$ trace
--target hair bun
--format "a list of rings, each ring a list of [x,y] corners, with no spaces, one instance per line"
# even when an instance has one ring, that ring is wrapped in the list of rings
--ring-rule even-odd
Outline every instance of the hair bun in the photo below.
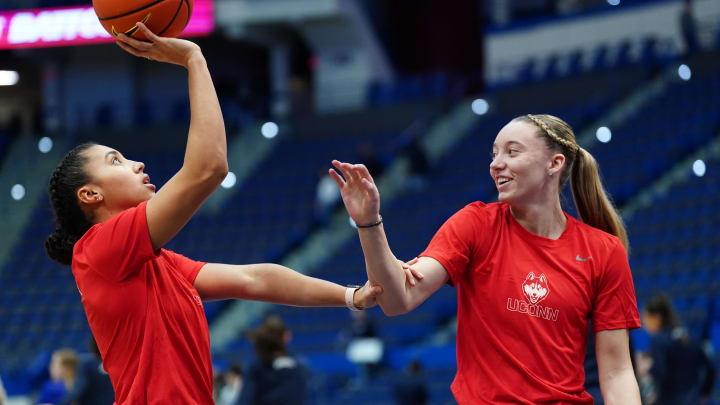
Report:
[[[57,230],[47,237],[44,244],[47,255],[52,259],[57,262],[64,265],[71,265],[72,261],[72,252],[77,239],[61,229],[55,229]]]

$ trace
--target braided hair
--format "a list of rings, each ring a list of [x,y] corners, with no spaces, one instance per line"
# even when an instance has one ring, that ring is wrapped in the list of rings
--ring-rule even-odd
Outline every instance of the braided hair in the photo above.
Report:
[[[87,159],[83,152],[97,144],[93,143],[84,143],[70,150],[53,172],[49,184],[49,196],[56,219],[56,230],[46,238],[44,246],[48,256],[55,261],[64,265],[70,265],[72,261],[72,254],[74,245],[93,224],[87,217],[81,208],[76,196],[77,190],[91,180],[85,169]]]
[[[540,136],[545,139],[547,147],[552,150],[559,150],[565,157],[565,166],[560,175],[559,184],[561,188],[570,179],[573,197],[580,219],[587,224],[616,236],[620,239],[626,250],[630,250],[626,231],[621,218],[612,203],[601,182],[597,163],[592,155],[577,144],[574,133],[569,125],[561,119],[552,115],[542,114],[535,115],[529,114],[524,116],[517,117],[514,121],[526,122],[538,127]]]
[[[536,115],[528,114],[526,118],[540,128],[545,136],[549,148],[553,149],[559,147],[566,159],[566,167],[568,168],[563,170],[560,176],[560,184],[561,188],[569,178],[580,148],[577,144],[573,133],[568,124],[556,117],[549,115]],[[558,131],[553,130],[547,122],[558,128]],[[563,134],[567,137],[558,136],[558,132]]]

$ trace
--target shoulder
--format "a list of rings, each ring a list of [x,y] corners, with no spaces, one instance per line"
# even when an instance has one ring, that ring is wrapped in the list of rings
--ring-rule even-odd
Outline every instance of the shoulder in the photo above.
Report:
[[[137,206],[123,211],[102,222],[91,227],[75,244],[73,248],[72,268],[74,273],[78,270],[91,268],[100,271],[114,280],[123,280],[137,271],[143,263],[154,258],[156,254],[152,247],[148,228],[145,208],[146,201]]]
[[[491,222],[497,219],[504,217],[508,211],[505,203],[491,203],[487,204],[480,201],[475,201],[467,205],[457,212],[455,216],[460,216],[464,219],[473,219],[487,222]]]
[[[604,231],[584,223],[573,217],[568,215],[568,221],[572,223],[576,231],[575,237],[583,239],[595,250],[603,254],[611,254],[619,248],[624,252],[624,248],[619,238]]]
[[[138,221],[146,223],[146,209],[147,201],[145,201],[136,206],[125,210],[111,217],[105,221],[94,225],[81,237],[75,245],[75,249],[103,234],[106,230],[111,232],[119,226],[127,226]]]

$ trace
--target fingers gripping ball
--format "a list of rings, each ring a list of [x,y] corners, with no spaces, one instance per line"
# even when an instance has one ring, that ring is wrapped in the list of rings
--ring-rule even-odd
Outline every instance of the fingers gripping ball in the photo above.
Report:
[[[146,40],[145,35],[138,31],[136,24],[139,21],[143,22],[152,32],[164,37],[177,37],[187,25],[192,14],[193,0],[93,0],[93,7],[104,29],[113,36],[122,33],[140,40]]]

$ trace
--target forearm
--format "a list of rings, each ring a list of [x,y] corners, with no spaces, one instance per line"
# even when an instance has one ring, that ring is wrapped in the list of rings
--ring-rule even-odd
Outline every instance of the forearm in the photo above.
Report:
[[[382,223],[378,226],[370,228],[358,228],[359,235],[365,259],[368,277],[371,282],[382,286],[384,292],[376,298],[386,315],[396,315],[405,313],[410,309],[409,296],[409,288],[402,268],[390,249]]]
[[[184,164],[184,168],[194,173],[216,172],[226,172],[228,166],[225,128],[220,106],[206,62],[201,53],[198,51],[190,56],[186,65],[188,72],[188,82],[191,117]]]
[[[605,404],[610,405],[641,405],[641,400],[638,385],[632,367],[628,367],[600,376],[600,384],[603,397]]]
[[[346,287],[334,283],[304,275],[286,267],[275,264],[260,264],[249,266],[248,275],[252,281],[241,298],[255,300],[272,302],[280,304],[296,306],[341,307],[345,307],[345,295]]]

